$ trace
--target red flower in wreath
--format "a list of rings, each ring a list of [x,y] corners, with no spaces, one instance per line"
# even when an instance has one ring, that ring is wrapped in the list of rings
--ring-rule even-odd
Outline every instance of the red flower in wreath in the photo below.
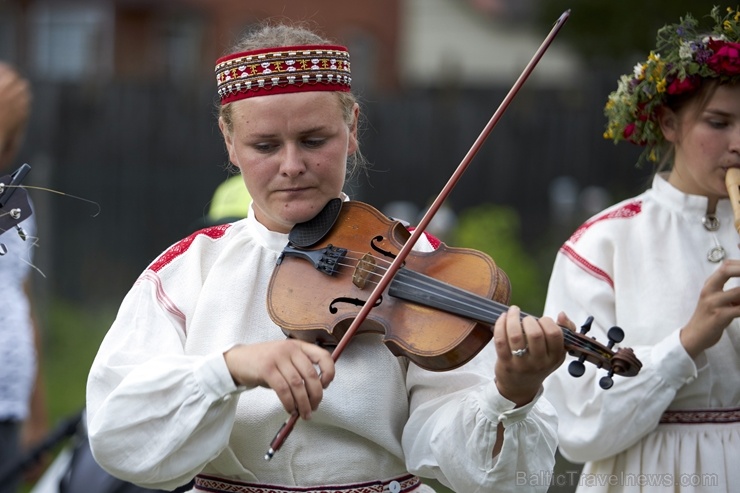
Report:
[[[726,42],[713,39],[709,41],[708,46],[713,52],[707,61],[707,66],[720,75],[727,75],[729,76],[740,75],[740,43]]]
[[[671,95],[676,95],[680,94],[694,90],[698,86],[696,77],[687,77],[683,79],[675,79],[670,83],[666,89],[666,92]]]
[[[628,140],[632,140],[630,138],[634,132],[636,127],[635,123],[630,123],[624,128],[623,133],[623,137]]]

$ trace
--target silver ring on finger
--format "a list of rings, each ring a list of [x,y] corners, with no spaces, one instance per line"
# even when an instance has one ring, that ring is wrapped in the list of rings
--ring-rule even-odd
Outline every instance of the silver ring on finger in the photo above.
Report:
[[[511,351],[511,354],[516,357],[521,357],[525,356],[528,352],[528,347],[525,347],[525,348],[514,350]]]

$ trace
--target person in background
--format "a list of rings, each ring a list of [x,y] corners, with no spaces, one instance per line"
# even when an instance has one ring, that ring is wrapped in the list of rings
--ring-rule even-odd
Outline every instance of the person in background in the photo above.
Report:
[[[8,251],[0,257],[0,276],[3,286],[0,302],[0,384],[0,464],[11,464],[33,445],[37,444],[45,435],[48,429],[48,421],[43,380],[40,368],[40,333],[34,313],[33,298],[31,292],[31,266],[33,262],[33,238],[37,229],[32,215],[20,223],[28,238],[24,240],[15,230],[0,233],[2,242]],[[29,82],[11,65],[0,62],[0,175],[7,175],[16,170],[14,161],[22,143],[29,116],[32,96]],[[23,476],[19,470],[14,480],[0,485],[0,493],[10,493],[17,491]],[[37,471],[29,471],[32,476]]]
[[[206,218],[206,222],[211,225],[233,222],[246,217],[248,213],[251,197],[244,184],[244,180],[240,174],[236,174],[231,176],[225,180],[215,189]]]
[[[347,174],[361,162],[358,139],[360,108],[350,90],[351,78],[348,50],[302,27],[285,24],[267,24],[247,34],[216,66],[220,110],[219,123],[231,163],[239,169],[252,199],[246,219],[201,230],[172,246],[146,268],[126,297],[92,364],[87,385],[88,430],[94,458],[110,473],[131,482],[167,490],[195,479],[194,491],[267,492],[427,492],[433,490],[417,476],[433,478],[459,492],[547,491],[548,483],[529,484],[521,479],[553,470],[557,421],[550,405],[541,397],[542,382],[564,359],[563,334],[551,318],[521,320],[516,306],[497,320],[492,341],[467,363],[443,373],[426,370],[386,349],[379,334],[357,334],[335,365],[328,347],[288,337],[270,318],[266,304],[270,279],[294,226],[312,219],[333,199],[349,200],[343,191]],[[301,418],[281,448],[267,461],[265,452],[288,415],[296,412]],[[435,239],[422,235],[416,251],[432,251]],[[315,289],[301,278],[294,289]]]
[[[640,161],[656,166],[651,188],[602,211],[581,225],[558,251],[551,275],[544,312],[564,324],[594,316],[590,334],[598,338],[614,325],[625,331],[624,344],[633,348],[644,366],[636,377],[616,380],[612,388],[605,391],[598,386],[599,375],[591,368],[579,379],[573,379],[563,366],[546,380],[546,395],[554,404],[559,416],[560,451],[569,461],[586,464],[578,481],[578,491],[611,492],[672,492],[731,493],[740,485],[740,285],[740,249],[725,180],[727,169],[740,167],[740,11],[715,7],[709,17],[714,23],[705,30],[691,13],[658,31],[656,49],[630,73],[621,77],[604,110],[608,120],[605,137],[617,142],[623,140],[646,147]]]

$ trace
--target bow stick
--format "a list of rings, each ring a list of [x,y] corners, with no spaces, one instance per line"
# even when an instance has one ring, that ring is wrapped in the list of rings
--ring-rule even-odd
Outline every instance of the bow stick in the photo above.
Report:
[[[446,184],[427,211],[411,235],[375,287],[340,341],[332,352],[332,359],[336,362],[346,346],[381,296],[430,222],[459,180],[486,139],[500,119],[512,100],[531,73],[570,15],[570,10],[566,10],[558,19],[551,30],[491,118]],[[265,460],[270,460],[279,449],[292,430],[299,417],[298,412],[293,412],[277,432],[265,456]]]

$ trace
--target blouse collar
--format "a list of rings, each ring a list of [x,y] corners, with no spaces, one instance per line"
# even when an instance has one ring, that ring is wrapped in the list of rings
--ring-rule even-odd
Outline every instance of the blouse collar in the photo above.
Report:
[[[659,173],[654,176],[652,186],[658,201],[668,207],[679,212],[694,215],[703,216],[707,213],[708,198],[704,196],[688,194],[679,190],[667,181],[667,173]],[[731,206],[728,199],[721,199],[717,206],[716,215],[721,216],[732,214]]]

